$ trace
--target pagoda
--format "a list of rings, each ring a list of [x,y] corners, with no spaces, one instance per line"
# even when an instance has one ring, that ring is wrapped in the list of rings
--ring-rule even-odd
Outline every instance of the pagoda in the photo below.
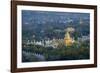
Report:
[[[73,44],[74,40],[71,38],[70,33],[70,32],[75,29],[70,28],[67,28],[67,30],[65,34],[64,41],[65,45],[67,46],[71,46]]]

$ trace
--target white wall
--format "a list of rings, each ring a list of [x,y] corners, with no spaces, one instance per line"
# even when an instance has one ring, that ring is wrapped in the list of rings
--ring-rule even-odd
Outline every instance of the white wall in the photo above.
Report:
[[[0,0],[0,73],[10,73],[10,0]],[[35,72],[33,73],[57,73],[55,72],[62,73],[99,73],[100,71],[100,65],[99,67],[100,63],[100,52],[99,54],[100,50],[100,46],[98,43],[98,67],[96,68],[77,69],[63,70],[49,71]],[[53,2],[66,3],[81,4],[95,5],[99,5],[97,6],[100,7],[100,0],[33,0],[36,1],[44,1]],[[98,16],[98,19],[100,19],[100,8],[98,8],[98,14],[99,12]],[[100,30],[100,29],[99,27],[100,27],[99,23],[100,25],[100,20],[98,20],[98,31],[98,33]],[[100,33],[97,34],[99,35],[97,36],[100,37]],[[97,39],[100,40],[100,38]],[[100,43],[100,41],[97,42]]]

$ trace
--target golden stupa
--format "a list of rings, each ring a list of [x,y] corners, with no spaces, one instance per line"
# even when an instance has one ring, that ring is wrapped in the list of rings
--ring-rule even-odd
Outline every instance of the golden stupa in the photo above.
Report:
[[[64,38],[64,42],[66,46],[71,46],[72,45],[74,41],[71,37],[70,34],[70,32],[72,29],[73,28],[68,28]],[[69,30],[70,29],[70,31]]]

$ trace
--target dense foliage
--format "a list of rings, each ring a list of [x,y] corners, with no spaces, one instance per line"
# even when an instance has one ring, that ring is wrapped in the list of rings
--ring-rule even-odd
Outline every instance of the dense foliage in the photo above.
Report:
[[[24,53],[23,54],[23,62],[27,62],[38,61],[49,61],[64,60],[76,60],[85,59],[89,59],[89,46],[88,42],[84,42],[80,44],[80,45],[76,43],[75,43],[71,46],[68,47],[64,46],[59,48],[55,48],[55,49],[51,47],[46,47],[46,48],[42,46],[36,45],[28,45],[27,48],[23,48],[23,51],[30,54],[28,54],[28,55]],[[38,54],[43,56],[44,58],[44,60],[35,55],[33,54]]]

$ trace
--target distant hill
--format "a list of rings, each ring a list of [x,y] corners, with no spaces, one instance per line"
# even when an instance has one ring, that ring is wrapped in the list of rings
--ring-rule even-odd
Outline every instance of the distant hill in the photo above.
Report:
[[[90,31],[89,32],[90,25],[89,27],[90,22],[88,21],[90,21],[90,17],[89,13],[80,13],[64,12],[54,12],[48,11],[50,12],[46,11],[36,11],[22,10],[22,32],[23,38],[27,38],[27,37],[31,39],[34,34],[35,38],[35,39],[39,40],[47,38],[50,38],[51,39],[55,37],[56,38],[64,38],[65,31],[64,30],[68,27],[72,27],[76,29],[74,30],[80,34],[79,36],[82,35],[88,35]],[[80,23],[80,19],[81,19],[83,23],[81,25]]]

